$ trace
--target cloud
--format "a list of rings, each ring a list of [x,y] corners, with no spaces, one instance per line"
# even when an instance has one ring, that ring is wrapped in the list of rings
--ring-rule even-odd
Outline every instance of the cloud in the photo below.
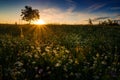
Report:
[[[88,19],[90,16],[94,18],[95,17],[97,17],[95,15],[86,13],[79,12],[75,12],[74,13],[73,8],[69,8],[65,11],[59,8],[54,8],[56,7],[52,8],[47,8],[42,10],[40,14],[41,14],[41,18],[43,19],[48,23],[53,23],[68,24],[82,24],[80,23],[84,24],[87,22],[85,21],[84,20],[84,19]]]
[[[119,17],[120,17],[120,14],[116,15]]]
[[[76,7],[76,3],[72,0],[66,0],[69,5],[69,6],[68,10],[73,11]]]
[[[112,7],[111,10],[120,10],[120,7]]]
[[[75,6],[75,2],[72,0],[66,0],[70,6]]]
[[[74,1],[72,0],[65,0],[70,3],[74,3]]]
[[[107,4],[94,4],[90,6],[86,9],[86,11],[91,12],[99,9],[105,6]]]
[[[114,20],[120,20],[120,14],[119,14],[112,19]]]
[[[98,18],[94,18],[93,21],[96,21],[106,19],[111,18],[109,17],[96,17]]]
[[[68,24],[86,24],[89,22],[87,20],[90,18],[91,19],[95,21],[96,21],[95,24],[97,21],[97,20],[110,18],[111,16],[115,16],[116,14],[111,13],[111,14],[101,12],[100,14],[100,12],[96,14],[95,13],[91,13],[87,12],[89,13],[78,11],[74,11],[74,7],[70,7],[66,10],[60,9],[62,8],[54,7],[48,7],[50,8],[45,8],[41,10],[40,14],[42,19],[46,21],[46,23],[53,23]],[[108,17],[109,15],[110,17]]]

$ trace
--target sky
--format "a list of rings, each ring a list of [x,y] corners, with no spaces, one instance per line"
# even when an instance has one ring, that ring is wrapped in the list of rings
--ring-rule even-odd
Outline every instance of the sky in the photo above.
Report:
[[[25,22],[21,20],[21,9],[24,9],[25,5],[30,6],[34,9],[38,9],[40,13],[40,18],[44,20],[46,23],[50,23],[67,24],[86,24],[89,22],[87,21],[89,18],[91,19],[95,22],[94,23],[98,21],[99,20],[106,19],[110,18],[111,19],[117,20],[120,19],[120,0],[0,0],[0,23],[15,23],[15,22],[19,23],[23,23]]]

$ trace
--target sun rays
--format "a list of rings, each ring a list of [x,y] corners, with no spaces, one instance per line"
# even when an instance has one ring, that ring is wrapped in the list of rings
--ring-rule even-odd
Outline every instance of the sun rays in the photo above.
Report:
[[[46,23],[43,19],[39,19],[39,20],[33,22],[33,24],[40,25],[45,25]]]

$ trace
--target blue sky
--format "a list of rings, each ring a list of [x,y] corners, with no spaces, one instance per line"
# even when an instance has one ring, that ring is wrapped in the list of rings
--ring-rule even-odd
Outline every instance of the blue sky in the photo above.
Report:
[[[24,9],[24,6],[27,5],[39,10],[40,12],[41,18],[48,23],[58,23],[75,24],[84,24],[88,23],[85,21],[90,18],[92,19],[101,18],[99,17],[103,18],[106,17],[112,19],[120,19],[120,16],[117,15],[120,15],[120,0],[0,0],[0,22],[7,23],[13,23],[17,21],[18,23],[21,18],[20,16],[21,12],[21,9]]]

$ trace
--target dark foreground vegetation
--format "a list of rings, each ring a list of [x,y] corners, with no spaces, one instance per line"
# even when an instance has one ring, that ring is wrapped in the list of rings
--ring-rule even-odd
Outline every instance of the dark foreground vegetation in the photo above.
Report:
[[[98,26],[94,26],[86,25],[88,26],[72,25],[48,25],[44,26],[26,25],[0,25],[0,80],[119,80],[120,78],[120,26],[101,26],[103,25]]]

